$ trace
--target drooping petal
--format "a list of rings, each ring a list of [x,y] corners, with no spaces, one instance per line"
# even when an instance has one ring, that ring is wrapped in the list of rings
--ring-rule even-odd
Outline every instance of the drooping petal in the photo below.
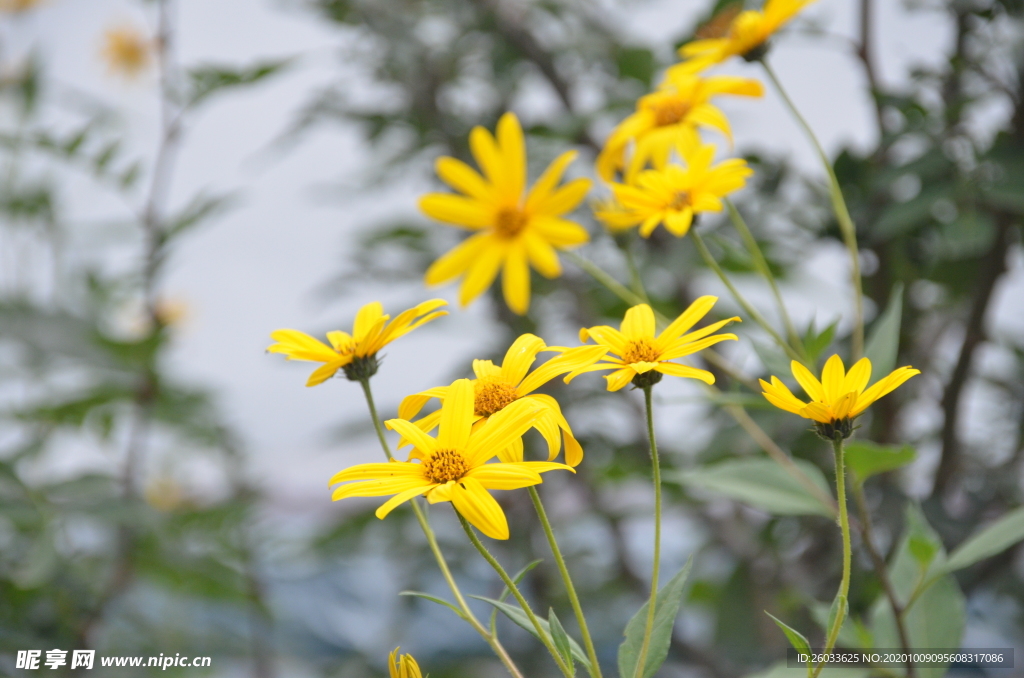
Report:
[[[522,437],[513,438],[511,445],[498,452],[497,458],[504,463],[518,463],[524,461],[524,447]]]
[[[350,358],[344,361],[340,359],[325,364],[314,371],[309,377],[305,386],[310,387],[318,385],[335,375],[339,369],[344,366],[345,362],[350,362]]]
[[[472,478],[464,478],[451,486],[451,501],[458,512],[471,524],[487,536],[494,539],[508,539],[509,535],[507,520],[499,504],[480,483]]]
[[[632,367],[619,369],[605,377],[607,382],[607,391],[612,392],[620,390],[628,384],[637,373]]]
[[[459,379],[451,384],[442,403],[440,421],[437,439],[437,448],[442,449],[448,449],[462,451],[467,450],[474,419],[474,388],[471,381],[467,379]]]
[[[377,509],[375,513],[376,517],[383,520],[391,511],[403,503],[418,496],[420,496],[430,491],[435,485],[431,484],[421,487],[413,488],[400,493],[390,499]]]
[[[528,311],[530,303],[530,272],[527,260],[525,244],[521,241],[514,241],[508,245],[503,269],[502,282],[503,295],[509,308],[518,315],[523,315]]]
[[[468,238],[433,263],[428,269],[425,276],[425,283],[430,286],[442,284],[460,275],[473,265],[481,251],[487,248],[494,236],[489,233],[479,233]]]
[[[537,354],[546,347],[545,342],[540,337],[527,333],[518,337],[509,348],[504,357],[501,368],[501,375],[504,380],[513,385],[518,385],[523,379],[536,359]]]

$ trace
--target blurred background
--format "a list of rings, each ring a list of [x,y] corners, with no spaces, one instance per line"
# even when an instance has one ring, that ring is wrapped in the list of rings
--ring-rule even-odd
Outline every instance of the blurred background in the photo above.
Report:
[[[213,668],[167,671],[220,676],[382,676],[387,652],[401,644],[433,678],[504,675],[485,644],[447,610],[399,591],[447,593],[408,510],[377,522],[374,499],[331,503],[325,482],[336,470],[380,457],[358,386],[340,379],[305,389],[309,367],[264,354],[272,329],[347,330],[357,307],[378,298],[392,314],[434,295],[455,299],[454,287],[425,291],[421,273],[459,234],[417,214],[416,196],[437,187],[431,164],[441,154],[467,158],[467,132],[513,109],[527,127],[532,179],[553,156],[573,146],[582,153],[570,172],[589,176],[601,141],[674,60],[674,49],[729,2],[702,0],[146,0],[1,0],[0,5],[0,675],[19,675],[13,656],[20,649],[94,649],[103,655],[210,655]],[[1024,211],[1024,4],[1017,0],[818,0],[775,40],[769,59],[830,154],[859,230],[868,321],[900,336],[892,365],[912,364],[924,373],[876,405],[861,424],[865,438],[913,446],[914,463],[864,484],[879,552],[893,564],[912,533],[948,550],[1021,501],[1024,418],[1024,264],[1019,220]],[[695,567],[662,676],[738,677],[773,671],[787,644],[764,610],[803,630],[815,643],[840,573],[840,533],[819,508],[791,496],[744,494],[743,473],[763,478],[768,457],[735,417],[746,416],[822,481],[832,477],[831,454],[799,418],[770,410],[757,392],[719,373],[720,398],[679,379],[656,388],[660,443],[669,484],[664,571],[674,571],[693,553]],[[547,475],[541,487],[609,671],[625,624],[646,597],[651,531],[647,449],[637,393],[608,394],[592,374],[566,386],[551,384],[588,455],[576,476]],[[734,152],[747,158],[757,175],[737,201],[781,283],[790,313],[814,355],[848,354],[852,301],[848,264],[812,148],[769,87],[765,99],[721,102],[735,132]],[[467,375],[472,358],[499,358],[515,335],[530,330],[553,344],[574,342],[577,328],[622,316],[623,304],[569,263],[562,280],[535,279],[530,316],[514,317],[494,294],[389,346],[374,385],[383,416],[392,417],[402,396]],[[1024,552],[1015,547],[950,576],[912,632],[920,647],[1024,647]],[[583,252],[625,281],[622,248],[636,255],[655,306],[673,316],[700,294],[719,294],[718,315],[743,314],[685,238],[611,238],[583,208],[575,217],[593,233]],[[569,627],[568,603],[525,493],[502,493],[513,537],[492,547],[510,571],[544,558],[526,581],[536,609],[556,608]],[[737,234],[719,218],[701,223],[716,256],[744,293],[773,321],[770,296]],[[492,572],[467,546],[448,506],[438,504],[430,514],[465,591],[494,597],[501,589]],[[786,357],[748,320],[723,352],[750,378],[789,374]],[[855,535],[853,631],[878,634],[881,587],[860,536]],[[499,633],[528,676],[557,675],[532,637],[500,619]],[[758,66],[739,62],[719,70],[765,80]],[[95,668],[97,675],[143,675],[147,670]],[[725,481],[716,463],[744,460]]]

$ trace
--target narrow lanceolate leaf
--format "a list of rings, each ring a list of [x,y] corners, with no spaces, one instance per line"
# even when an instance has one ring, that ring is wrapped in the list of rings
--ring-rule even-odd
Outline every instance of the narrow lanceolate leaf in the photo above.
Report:
[[[418,591],[407,590],[399,593],[399,595],[406,596],[411,596],[421,598],[446,607],[453,611],[456,615],[463,619],[466,619],[463,613],[450,602],[438,597]]]
[[[830,637],[837,637],[840,629],[848,614],[848,604],[847,597],[841,594],[837,593],[829,612],[827,627],[827,632]]]
[[[573,658],[571,648],[570,639],[557,617],[553,609],[549,607],[549,627],[555,648],[567,666],[573,668]]]
[[[875,322],[869,334],[865,347],[865,355],[871,362],[873,376],[877,379],[891,372],[896,366],[901,328],[903,287],[902,283],[897,283],[893,288],[888,303],[884,312]]]
[[[908,445],[898,446],[883,446],[867,441],[855,441],[849,443],[845,446],[844,457],[846,466],[854,473],[856,483],[861,484],[871,476],[897,469],[911,463],[916,457],[916,452],[914,448]]]
[[[1019,507],[1005,515],[970,538],[953,551],[946,562],[944,569],[949,573],[969,566],[979,561],[997,554],[1024,539],[1024,507]]]
[[[776,623],[786,636],[793,648],[799,653],[810,655],[810,648],[809,641],[800,633],[766,611],[764,612]],[[807,665],[810,667],[811,663],[808,657]]]
[[[482,596],[470,595],[470,597],[483,601],[493,606],[506,615],[509,619],[539,640],[555,643],[551,633],[549,622],[541,618],[537,619],[546,638],[540,638],[537,634],[533,624],[520,607]],[[582,664],[589,674],[592,673],[590,664],[586,654],[576,641],[567,636],[571,654],[574,659]]]
[[[656,599],[654,623],[641,678],[651,678],[665,661],[671,641],[673,627],[678,614],[685,583],[692,566],[692,555],[684,566],[659,592]],[[618,659],[620,678],[633,678],[636,674],[637,665],[645,631],[649,605],[648,600],[627,624],[624,634],[626,640],[619,646]]]

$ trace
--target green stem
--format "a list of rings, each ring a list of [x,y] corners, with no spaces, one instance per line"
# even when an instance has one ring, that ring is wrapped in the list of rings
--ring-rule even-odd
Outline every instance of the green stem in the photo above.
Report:
[[[623,285],[597,265],[572,251],[564,251],[563,254],[570,260],[621,299],[626,302],[634,305],[646,303],[645,299]]]
[[[864,353],[864,336],[863,297],[858,248],[855,226],[849,212],[831,162],[810,126],[800,113],[781,84],[777,76],[766,60],[762,59],[761,63],[773,85],[785,104],[811,141],[827,173],[830,184],[830,198],[843,238],[851,259],[851,273],[855,296],[855,319],[852,343],[853,360],[859,359]]]
[[[539,495],[535,487],[530,486],[529,490],[530,496],[543,528],[569,596],[570,603],[574,611],[591,667],[590,675],[594,678],[601,678],[601,671],[596,652],[578,596]]]
[[[515,678],[524,678],[506,650],[495,635],[487,630],[474,615],[453,576],[425,514],[418,501],[414,498],[410,503],[416,518],[426,538],[431,551],[447,584],[455,597],[464,619],[476,630],[492,649],[509,672]],[[391,461],[393,457],[386,439],[383,426],[377,413],[368,378],[360,381],[373,422],[384,454]]]
[[[789,315],[774,276],[761,249],[741,214],[731,200],[726,199],[725,201],[731,220],[744,242],[754,261],[755,266],[770,287],[791,344],[794,349],[805,355],[803,344]]]
[[[660,567],[662,499],[660,465],[653,422],[652,387],[647,385],[644,389],[647,428],[649,438],[655,502],[654,517],[654,542],[651,590],[648,605],[648,611],[643,639],[638,658],[633,678],[643,678],[645,666],[655,619]]]
[[[630,234],[625,234],[615,238],[615,242],[623,253],[630,276],[630,286],[634,294],[643,300],[645,304],[650,302],[646,292],[634,255],[632,240],[629,238]]]
[[[464,530],[472,543],[477,550],[497,573],[505,585],[515,598],[533,626],[537,636],[549,651],[561,672],[568,678],[573,678],[572,668],[567,666],[554,646],[539,621],[515,583],[494,556],[490,553],[477,536],[464,516],[456,510],[457,515]]]
[[[738,291],[712,256],[701,237],[696,230],[691,230],[691,236],[696,247],[707,265],[712,269],[727,288],[735,300],[754,321],[763,328],[786,353],[792,359],[802,363],[802,358],[768,322]]]
[[[842,438],[836,438],[832,441],[835,460],[836,473],[837,500],[839,511],[839,523],[842,532],[843,548],[843,568],[841,581],[837,597],[841,596],[848,600],[851,573],[852,557],[850,526],[847,508],[845,480],[845,467],[843,443]],[[837,612],[835,621],[828,634],[826,647],[823,654],[828,655],[834,647],[844,620],[846,608],[844,604]],[[823,661],[818,663],[811,678],[817,678],[826,663]]]

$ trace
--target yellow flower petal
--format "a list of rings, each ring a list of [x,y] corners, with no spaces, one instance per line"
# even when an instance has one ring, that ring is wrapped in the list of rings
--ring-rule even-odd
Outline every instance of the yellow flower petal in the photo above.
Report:
[[[836,403],[843,394],[842,389],[845,376],[845,368],[842,359],[838,354],[835,354],[827,360],[823,369],[821,382],[824,393],[824,402],[830,405]]]
[[[469,379],[458,379],[450,385],[441,406],[441,417],[436,442],[438,449],[448,449],[460,451],[466,450],[470,439],[474,418],[474,388]]]
[[[555,249],[548,241],[532,231],[527,231],[522,236],[528,257],[530,262],[536,270],[549,279],[559,277],[563,271]]]
[[[857,361],[850,369],[846,375],[841,388],[841,392],[856,392],[858,394],[864,390],[870,380],[872,367],[869,359],[865,357]]]
[[[530,190],[525,203],[526,212],[534,213],[538,211],[537,206],[545,201],[549,196],[561,179],[564,172],[577,155],[577,151],[567,151],[558,156],[547,168]]]
[[[853,411],[853,417],[861,413],[874,402],[894,390],[912,377],[920,373],[920,371],[908,366],[897,369],[862,393],[859,397]]]
[[[458,512],[472,525],[485,535],[494,539],[508,539],[509,535],[507,520],[499,504],[479,482],[471,478],[465,478],[451,486],[451,501]]]
[[[514,439],[522,436],[525,431],[532,427],[543,409],[536,404],[520,398],[488,418],[484,425],[472,433],[467,446],[465,455],[472,466],[480,465],[497,455],[503,449],[511,445]]]
[[[545,342],[540,337],[527,333],[518,337],[508,349],[503,359],[501,369],[501,376],[508,384],[517,385],[523,380],[536,358],[538,353],[546,347]]]
[[[490,202],[494,196],[493,188],[487,183],[481,175],[465,163],[452,157],[439,157],[435,164],[437,175],[450,186],[456,190],[482,202]]]
[[[384,422],[386,427],[397,432],[407,441],[419,450],[426,455],[432,455],[438,448],[438,443],[436,439],[428,435],[418,426],[411,422],[401,419],[391,419]]]
[[[655,319],[653,311],[649,305],[645,304],[639,304],[628,309],[621,324],[621,333],[629,339],[654,338],[655,330]]]
[[[443,399],[448,387],[435,387],[412,395],[406,396],[401,402],[398,409],[398,418],[406,420],[410,420],[418,414],[424,405],[432,398],[436,398]]]
[[[475,260],[470,266],[460,288],[459,297],[459,302],[462,307],[466,306],[486,290],[494,280],[505,258],[507,246],[501,243],[497,237],[490,235],[488,244],[477,253]]]
[[[520,241],[515,241],[508,246],[503,269],[502,282],[502,287],[505,300],[510,309],[517,314],[523,315],[528,311],[530,303],[530,273],[527,261],[525,245]]]
[[[529,394],[555,377],[571,372],[582,367],[592,365],[607,354],[607,346],[597,345],[599,346],[583,346],[569,349],[539,366],[535,369],[522,380],[517,389],[518,393],[522,396]]]
[[[434,193],[422,196],[419,201],[419,207],[426,215],[439,221],[453,225],[465,227],[473,230],[492,226],[494,222],[494,211],[488,204],[475,199],[455,195]]]
[[[715,296],[706,295],[698,298],[666,328],[662,332],[658,337],[659,346],[667,346],[673,341],[677,339],[691,328],[707,314],[718,300]]]
[[[432,286],[445,283],[463,273],[473,265],[482,251],[492,244],[494,236],[489,233],[479,233],[468,238],[433,263],[428,269],[425,276],[425,284]]]
[[[327,363],[315,370],[309,377],[305,386],[310,387],[318,385],[330,378],[334,376],[343,365],[341,359],[333,362]]]
[[[518,204],[525,189],[526,173],[525,143],[521,127],[517,117],[512,112],[506,112],[498,121],[496,132],[504,166],[503,170],[504,177],[501,183],[495,182],[498,191],[512,201]]]
[[[633,378],[637,373],[632,367],[619,369],[605,377],[607,381],[607,391],[612,392],[617,391],[628,385]]]
[[[384,315],[382,305],[378,302],[372,302],[365,305],[358,311],[354,321],[353,330],[353,336],[356,342],[360,342],[364,341],[367,335],[379,322],[382,318],[386,319]]]
[[[539,473],[517,463],[495,463],[482,465],[470,470],[465,477],[474,479],[487,489],[504,490],[514,490],[539,484],[543,482]]]
[[[407,501],[430,491],[435,485],[431,484],[426,486],[413,488],[400,493],[390,499],[382,505],[376,510],[375,514],[378,519],[383,519],[395,508]]]
[[[822,402],[826,400],[825,396],[825,392],[821,384],[815,376],[802,364],[795,360],[791,362],[791,369],[794,377],[810,398],[814,401]]]
[[[656,369],[661,373],[672,376],[697,379],[705,383],[710,385],[715,383],[715,376],[709,371],[669,362],[658,362]]]

